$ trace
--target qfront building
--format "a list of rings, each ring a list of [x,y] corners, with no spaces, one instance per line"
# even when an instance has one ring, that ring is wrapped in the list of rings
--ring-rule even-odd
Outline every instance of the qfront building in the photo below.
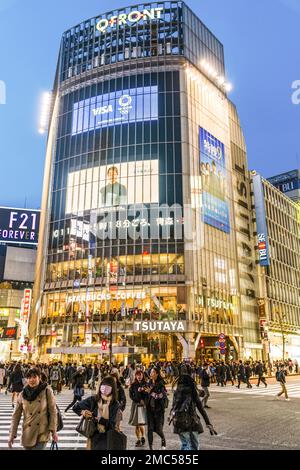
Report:
[[[182,1],[143,4],[105,13],[75,26],[63,34],[54,87],[45,168],[40,240],[30,330],[41,359],[57,358],[94,360],[107,359],[111,344],[114,361],[148,361],[158,359],[233,358],[244,357],[246,349],[253,358],[261,358],[262,348],[259,333],[258,308],[255,290],[255,252],[252,246],[251,198],[245,145],[236,110],[226,95],[230,87],[226,79],[223,45]]]

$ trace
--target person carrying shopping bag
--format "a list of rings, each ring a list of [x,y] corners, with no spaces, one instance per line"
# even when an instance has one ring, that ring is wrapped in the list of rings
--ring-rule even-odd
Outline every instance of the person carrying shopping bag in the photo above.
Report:
[[[114,378],[107,376],[101,382],[97,394],[75,404],[73,410],[78,416],[82,416],[81,424],[76,428],[79,433],[85,435],[88,439],[87,448],[90,450],[118,450],[112,447],[112,440],[120,437],[127,440],[124,434],[115,429],[119,427],[120,413],[120,406],[117,400],[117,386]],[[88,434],[84,432],[88,420],[90,424]]]
[[[129,421],[129,425],[135,426],[135,431],[137,439],[135,446],[137,447],[141,447],[145,445],[145,429],[144,427],[147,423],[147,416],[145,402],[147,395],[145,391],[147,385],[144,374],[141,370],[137,370],[135,374],[135,379],[133,383],[129,389],[129,395],[132,401],[131,410]]]

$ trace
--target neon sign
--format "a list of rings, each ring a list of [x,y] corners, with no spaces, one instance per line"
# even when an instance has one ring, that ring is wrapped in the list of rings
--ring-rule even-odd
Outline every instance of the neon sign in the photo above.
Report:
[[[102,19],[97,23],[96,28],[99,32],[104,33],[108,27],[115,27],[123,25],[127,25],[130,23],[137,23],[142,20],[146,20],[150,21],[156,18],[160,19],[163,8],[153,8],[149,10],[145,9],[142,11],[135,10],[130,12],[128,15],[124,13],[117,16],[112,16],[108,19]]]

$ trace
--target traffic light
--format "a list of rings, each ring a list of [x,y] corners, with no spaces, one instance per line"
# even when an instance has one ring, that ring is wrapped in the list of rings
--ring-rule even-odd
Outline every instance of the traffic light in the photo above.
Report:
[[[133,313],[135,314],[133,315],[137,315],[138,314],[138,310],[139,309],[135,308]]]
[[[103,340],[101,344],[102,348],[103,351],[107,350],[107,341],[105,340]]]
[[[200,339],[200,348],[203,349],[205,347],[204,342],[204,340],[202,339]]]

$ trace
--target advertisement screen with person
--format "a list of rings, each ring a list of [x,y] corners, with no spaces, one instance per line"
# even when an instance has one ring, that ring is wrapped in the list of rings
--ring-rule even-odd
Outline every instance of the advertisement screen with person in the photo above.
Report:
[[[226,170],[225,153],[225,149],[224,144],[207,131],[200,127],[199,132],[200,162],[200,170],[202,185],[202,201],[203,219],[205,223],[214,227],[226,233],[230,233],[230,221],[229,206],[227,198]]]

